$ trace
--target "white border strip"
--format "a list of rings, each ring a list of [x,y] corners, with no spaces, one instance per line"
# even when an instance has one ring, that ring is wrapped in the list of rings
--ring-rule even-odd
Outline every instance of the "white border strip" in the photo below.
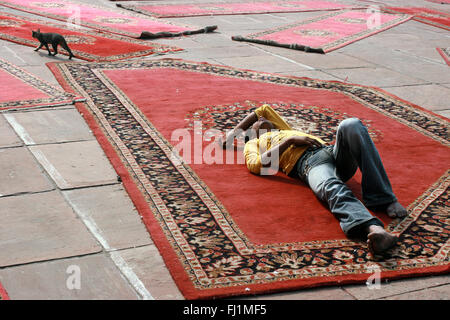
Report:
[[[23,141],[26,145],[34,145],[35,143],[34,141],[28,133],[23,126],[22,126],[17,122],[15,117],[11,114],[4,114],[4,116],[16,133]]]
[[[96,239],[109,254],[113,262],[129,282],[142,298],[144,300],[155,300],[148,290],[146,288],[142,282],[122,257],[119,251],[110,251],[117,249],[111,248],[109,244],[103,235],[101,229],[97,225],[91,216],[88,215],[73,202],[68,195],[63,192],[63,195],[67,202],[71,205],[73,209],[76,213],[81,219],[85,225]]]

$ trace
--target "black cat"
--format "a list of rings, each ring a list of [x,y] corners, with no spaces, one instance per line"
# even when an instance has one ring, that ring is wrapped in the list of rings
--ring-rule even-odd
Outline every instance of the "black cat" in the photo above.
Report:
[[[54,56],[58,53],[57,50],[58,45],[59,45],[67,51],[69,52],[69,58],[70,60],[74,56],[67,44],[66,40],[65,39],[62,35],[55,33],[41,33],[39,28],[37,31],[32,31],[32,37],[37,39],[38,41],[39,39],[40,45],[33,51],[37,51],[44,46],[45,46],[48,51],[49,55],[53,55],[52,54],[49,49],[48,44],[51,44],[53,48],[54,52],[53,56]]]

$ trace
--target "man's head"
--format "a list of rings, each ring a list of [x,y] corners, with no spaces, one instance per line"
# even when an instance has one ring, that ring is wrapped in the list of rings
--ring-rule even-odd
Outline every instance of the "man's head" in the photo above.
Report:
[[[253,124],[251,130],[255,133],[258,138],[263,134],[271,130],[275,129],[274,125],[270,121],[265,118],[261,116],[260,116],[257,121]]]

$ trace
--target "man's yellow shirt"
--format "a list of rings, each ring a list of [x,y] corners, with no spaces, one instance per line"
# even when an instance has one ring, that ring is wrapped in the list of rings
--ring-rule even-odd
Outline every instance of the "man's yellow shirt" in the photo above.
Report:
[[[291,128],[281,117],[275,110],[268,105],[264,105],[255,110],[256,115],[259,117],[261,116],[272,122],[272,123],[277,130],[267,132],[257,138],[251,140],[246,143],[244,149],[244,155],[247,167],[249,171],[255,174],[261,174],[262,163],[261,162],[261,155],[266,151],[278,145],[286,139],[292,136],[308,136],[324,144],[326,143],[319,138]],[[291,145],[279,156],[279,166],[282,172],[289,174],[299,159],[307,149],[308,145],[294,147],[296,146]]]

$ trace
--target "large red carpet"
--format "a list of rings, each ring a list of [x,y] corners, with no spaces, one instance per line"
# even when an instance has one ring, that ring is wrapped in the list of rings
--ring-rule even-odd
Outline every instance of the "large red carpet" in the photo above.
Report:
[[[127,37],[121,37],[107,33],[92,32],[87,30],[77,31],[67,29],[64,25],[51,23],[46,21],[13,15],[12,14],[0,13],[0,39],[6,40],[36,48],[39,44],[39,40],[33,38],[30,30],[39,30],[44,33],[49,32],[58,33],[64,36],[75,57],[89,61],[111,61],[137,57],[174,51],[180,51],[182,49]],[[64,49],[58,46],[58,52],[62,54],[69,55]],[[40,51],[48,53],[44,46]],[[51,51],[53,51],[51,45],[49,45]]]
[[[6,110],[20,109],[53,106],[72,104],[74,101],[85,100],[70,93],[65,92],[36,77],[22,69],[4,60],[0,59],[0,112]]]
[[[115,168],[148,229],[175,281],[186,298],[193,299],[264,293],[318,286],[351,283],[364,283],[372,274],[374,266],[379,268],[382,280],[449,272],[448,258],[450,231],[448,203],[449,167],[449,125],[447,120],[375,88],[351,84],[285,76],[180,60],[164,59],[155,61],[142,60],[101,63],[53,63],[47,64],[64,88],[88,97],[87,102],[76,104]],[[385,222],[387,229],[401,237],[399,244],[384,260],[373,260],[364,241],[348,239],[341,230],[338,222],[323,204],[317,200],[307,186],[280,173],[274,176],[257,176],[250,173],[232,150],[211,152],[216,145],[211,140],[212,129],[223,131],[234,126],[250,111],[265,102],[281,113],[293,127],[305,129],[329,142],[333,140],[338,122],[348,117],[359,117],[368,127],[381,155],[395,192],[400,202],[408,207],[409,216],[402,220],[392,220],[382,213],[376,214]],[[172,151],[183,143],[189,146],[182,151],[184,162]],[[356,194],[360,194],[359,177],[349,182]]]
[[[95,29],[127,36],[134,38],[149,38],[168,37],[176,35],[187,34],[195,32],[210,32],[214,30],[212,27],[200,28],[171,23],[171,22],[135,14],[112,8],[101,7],[90,3],[66,0],[1,0],[0,5],[27,12],[66,22],[74,23]]]
[[[274,29],[268,30],[245,36],[235,36],[231,38],[234,40],[251,42],[312,52],[324,53],[332,51],[364,38],[395,26],[408,20],[412,16],[404,15],[381,14],[377,15],[377,21],[371,21],[373,17],[373,13],[362,11],[343,10],[329,13],[317,17],[278,27]]]
[[[413,21],[414,20],[437,27],[447,30],[450,30],[450,13],[444,11],[440,11],[426,8],[416,7],[386,7],[382,9],[387,12],[396,13],[403,13],[407,14],[414,15]]]
[[[270,1],[244,2],[232,3],[191,3],[169,4],[117,4],[117,6],[123,8],[159,18],[180,17],[215,15],[253,14],[270,13],[295,12],[317,11],[336,10],[342,9],[353,8],[351,6],[329,1]]]

